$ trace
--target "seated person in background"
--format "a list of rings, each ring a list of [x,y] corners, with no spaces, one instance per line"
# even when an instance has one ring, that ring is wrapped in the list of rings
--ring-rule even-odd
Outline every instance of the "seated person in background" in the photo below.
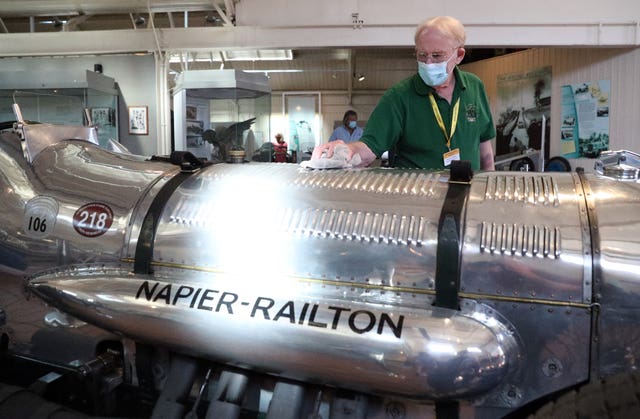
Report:
[[[456,66],[464,59],[466,34],[462,23],[455,18],[444,16],[430,19],[420,24],[415,33],[415,48],[418,70],[417,74],[394,85],[383,95],[368,121],[365,132],[359,141],[346,144],[349,149],[349,157],[358,154],[361,160],[359,166],[367,166],[388,149],[394,153],[390,166],[406,168],[441,169],[449,166],[453,160],[469,160],[473,170],[494,170],[494,158],[491,140],[496,134],[484,85],[478,77],[470,73],[459,70]],[[344,142],[333,141],[315,148],[311,159],[330,158],[335,147]]]
[[[359,140],[363,133],[363,129],[357,125],[357,114],[354,110],[349,110],[345,112],[343,119],[343,124],[335,129],[329,139],[329,142],[337,140],[341,140],[345,143],[349,143],[354,142]]]
[[[273,145],[274,153],[274,162],[287,162],[287,150],[288,146],[286,142],[285,142],[281,133],[277,133],[275,136],[276,141]]]

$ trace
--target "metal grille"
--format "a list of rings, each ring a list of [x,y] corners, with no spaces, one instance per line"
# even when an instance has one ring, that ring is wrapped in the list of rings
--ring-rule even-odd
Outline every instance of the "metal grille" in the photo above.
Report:
[[[316,171],[300,177],[294,182],[298,185],[305,187],[328,188],[351,191],[371,192],[379,194],[405,195],[430,197],[434,196],[438,183],[439,175],[434,173],[412,172],[379,174],[381,173],[373,171],[355,171],[348,175],[333,171]]]
[[[543,226],[535,225],[502,224],[482,222],[480,248],[481,252],[486,252],[536,257],[541,257],[558,258],[560,254],[560,232],[558,227]]]
[[[405,245],[421,245],[429,236],[433,237],[433,232],[429,229],[436,229],[435,225],[424,217],[419,216],[369,212],[320,209],[306,208],[308,209],[289,209],[283,214],[281,227],[283,231],[296,234],[306,234],[312,236]]]
[[[485,199],[490,200],[499,200],[517,202],[521,202],[525,204],[540,205],[548,205],[559,206],[559,199],[558,186],[555,179],[550,176],[503,175],[488,177],[485,195]]]

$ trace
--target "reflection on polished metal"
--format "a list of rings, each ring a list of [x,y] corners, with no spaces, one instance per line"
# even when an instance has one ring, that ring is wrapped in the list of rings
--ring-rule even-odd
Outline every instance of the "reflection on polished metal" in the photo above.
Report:
[[[98,135],[95,127],[69,126],[57,126],[49,124],[20,124],[24,138],[30,138],[33,140],[24,142],[27,158],[31,163],[43,149],[61,140],[78,139],[89,141],[94,144],[98,144]]]
[[[604,151],[596,161],[595,166],[596,172],[602,175],[621,180],[636,180],[640,178],[640,155],[626,150],[621,150],[617,151]]]
[[[475,408],[510,409],[589,379],[590,371],[604,375],[633,369],[640,353],[637,331],[640,295],[640,183],[572,173],[479,173],[473,178],[464,206],[460,244],[460,311],[433,306],[439,217],[448,189],[448,172],[387,169],[307,171],[293,165],[263,163],[210,165],[187,175],[169,191],[165,188],[181,171],[169,163],[105,151],[86,141],[75,139],[44,144],[32,162],[21,153],[24,139],[11,132],[0,135],[0,252],[3,272],[30,276],[29,288],[49,304],[78,319],[130,339],[241,368],[336,387],[401,398],[425,400],[470,399]],[[149,247],[148,273],[132,271],[142,254],[137,243]],[[562,369],[549,374],[551,364]]]
[[[89,268],[38,276],[30,283],[36,293],[64,310],[99,326],[147,341],[159,341],[174,349],[213,359],[233,359],[234,363],[273,372],[292,378],[338,383],[348,388],[381,394],[392,393],[417,399],[463,397],[484,393],[500,384],[518,364],[518,347],[513,333],[482,306],[468,312],[431,307],[395,307],[371,301],[360,301],[354,292],[345,291],[342,287],[327,287],[291,278],[273,279],[261,284],[266,278],[239,278],[229,274],[188,274],[189,279],[177,281],[177,270],[156,269],[155,279],[131,275],[124,269],[104,269],[98,274]],[[306,355],[312,353],[314,362],[305,362]],[[159,318],[167,327],[159,327]]]

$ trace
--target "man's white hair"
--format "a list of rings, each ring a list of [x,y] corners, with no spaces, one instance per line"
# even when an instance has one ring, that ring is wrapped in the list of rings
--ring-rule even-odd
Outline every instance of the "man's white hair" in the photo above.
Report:
[[[464,26],[458,19],[448,16],[437,16],[424,21],[417,27],[414,38],[414,42],[417,46],[418,39],[423,32],[430,30],[436,30],[455,42],[457,47],[461,47],[464,46],[466,39],[466,34]]]

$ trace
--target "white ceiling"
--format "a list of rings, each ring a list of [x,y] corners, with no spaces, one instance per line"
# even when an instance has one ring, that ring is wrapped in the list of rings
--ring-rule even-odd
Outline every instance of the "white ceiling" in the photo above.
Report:
[[[212,49],[204,50],[175,51],[171,54],[182,61],[170,65],[172,72],[180,72],[184,70],[213,69],[221,68],[223,62],[226,69],[264,71],[270,77],[270,84],[273,91],[309,90],[340,91],[350,90],[373,91],[383,90],[415,71],[411,48],[382,49],[364,48],[320,48],[276,50],[291,54],[283,60],[252,60],[251,55],[271,55],[272,50],[235,50],[247,58],[238,60],[231,59],[234,50]],[[11,34],[24,33],[49,34],[48,39],[64,35],[56,32],[66,32],[65,41],[82,31],[83,39],[98,31],[108,31],[112,37],[131,30],[140,32],[149,30],[152,16],[154,28],[221,28],[228,26],[226,21],[234,19],[234,3],[229,1],[151,1],[148,9],[146,1],[90,1],[72,2],[41,0],[24,0],[20,1],[0,1],[0,15],[6,31]],[[352,78],[356,72],[366,75],[366,79],[359,83]],[[71,41],[64,45],[72,45]]]
[[[182,62],[170,64],[171,71],[179,72],[188,69],[216,69],[221,67],[220,52],[241,50],[246,54],[274,50],[292,50],[292,59],[283,61],[225,60],[224,68],[267,72],[273,91],[304,90],[379,92],[415,72],[416,65],[411,44],[414,24],[406,24],[400,18],[397,25],[375,24],[369,20],[360,22],[369,12],[364,3],[350,0],[324,0],[323,4],[339,25],[306,26],[296,18],[286,19],[286,26],[270,26],[267,19],[264,26],[236,26],[236,13],[244,10],[248,23],[256,19],[256,8],[268,9],[270,4],[278,5],[285,16],[292,6],[304,13],[304,4],[312,0],[188,0],[182,1],[150,0],[93,0],[71,1],[49,0],[0,0],[0,56],[38,56],[57,55],[149,53],[161,50],[182,58]],[[543,24],[499,24],[465,23],[470,34],[492,30],[489,40],[467,47],[466,63],[532,46],[531,36],[548,27]],[[550,31],[584,30],[591,34],[591,24],[569,26],[553,23]],[[426,3],[405,0],[399,2],[413,8]],[[511,30],[512,36],[499,38],[505,28]],[[355,80],[356,73],[367,77],[361,83]],[[381,0],[367,0],[389,7],[389,3]],[[466,0],[458,0],[453,6],[464,6]],[[358,17],[352,17],[351,10],[360,10]],[[600,24],[600,37],[608,28]],[[482,35],[469,38],[483,41]],[[384,11],[378,11],[378,15],[385,15]],[[609,0],[615,3],[625,0]],[[432,6],[420,6],[421,10]],[[310,16],[311,21],[319,17]],[[625,25],[621,30],[628,31]]]

